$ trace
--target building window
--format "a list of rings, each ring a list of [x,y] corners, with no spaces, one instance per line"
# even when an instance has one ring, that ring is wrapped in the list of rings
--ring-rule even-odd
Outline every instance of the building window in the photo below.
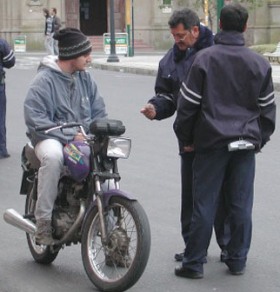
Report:
[[[172,4],[173,0],[160,0],[159,3],[159,5],[160,3],[159,8],[163,11],[161,12],[170,13],[172,9]]]
[[[280,5],[280,0],[271,0],[269,1],[268,2],[268,6],[271,7],[279,7]]]
[[[162,0],[162,5],[167,6],[171,6],[171,0]]]
[[[28,0],[27,3],[28,6],[42,6],[43,5],[42,0]]]

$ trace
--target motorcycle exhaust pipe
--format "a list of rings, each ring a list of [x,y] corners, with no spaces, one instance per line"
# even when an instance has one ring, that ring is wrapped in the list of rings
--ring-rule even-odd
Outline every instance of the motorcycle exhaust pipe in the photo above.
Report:
[[[19,214],[16,210],[12,209],[7,209],[4,213],[3,217],[6,222],[32,235],[34,235],[36,230],[36,228],[35,224],[31,221],[27,219],[23,218],[23,216]]]

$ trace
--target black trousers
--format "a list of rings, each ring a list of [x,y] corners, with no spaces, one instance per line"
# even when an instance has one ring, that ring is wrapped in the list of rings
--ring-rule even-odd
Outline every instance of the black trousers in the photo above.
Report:
[[[195,154],[195,152],[191,152],[187,153],[181,154],[181,230],[182,236],[186,245],[188,242],[191,222],[193,214],[193,198],[192,189],[193,173],[192,166]],[[230,229],[228,219],[228,206],[226,196],[226,182],[222,190],[222,195],[218,203],[217,212],[214,225],[217,243],[223,251],[230,239]]]
[[[188,244],[186,245],[183,266],[198,272],[203,272],[203,264],[205,260],[212,233],[213,226],[219,201],[221,197],[223,183],[225,180],[227,185],[225,197],[228,203],[228,217],[231,233],[229,241],[226,246],[228,253],[228,258],[225,262],[231,270],[240,270],[245,266],[248,252],[250,247],[252,230],[252,220],[253,190],[255,171],[255,153],[251,150],[245,150],[230,152],[226,149],[220,149],[222,150],[210,151],[206,153],[196,153],[193,163],[193,189],[194,207],[192,219],[189,232]]]

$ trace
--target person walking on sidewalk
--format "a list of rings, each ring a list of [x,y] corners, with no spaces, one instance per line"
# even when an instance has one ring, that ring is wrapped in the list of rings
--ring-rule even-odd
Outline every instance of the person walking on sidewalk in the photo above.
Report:
[[[57,15],[57,9],[55,8],[51,8],[50,12],[53,22],[52,21],[53,25],[53,28],[54,34],[58,32],[61,27],[61,21],[59,17]],[[59,51],[58,50],[58,41],[54,39],[53,41],[54,53],[56,55],[58,55]]]
[[[221,31],[215,37],[215,45],[199,52],[196,56],[188,76],[182,84],[178,98],[177,115],[174,124],[174,130],[186,151],[196,151],[193,163],[193,185],[194,207],[188,242],[186,247],[183,261],[181,266],[175,269],[175,274],[180,277],[196,279],[203,277],[203,268],[212,233],[213,224],[224,178],[226,181],[226,197],[229,203],[229,212],[228,216],[231,230],[231,236],[226,248],[228,255],[225,261],[230,273],[234,275],[240,275],[244,273],[248,254],[251,242],[253,194],[255,170],[255,153],[260,151],[269,140],[275,128],[275,122],[276,110],[272,77],[272,70],[268,61],[258,54],[245,47],[243,33],[247,28],[248,13],[247,9],[239,4],[229,4],[222,8],[220,16],[220,25]]]
[[[171,16],[168,23],[170,28],[170,31],[175,41],[173,46],[160,61],[155,84],[155,96],[149,100],[147,104],[141,109],[141,113],[145,115],[148,119],[155,120],[160,120],[165,119],[171,116],[175,113],[177,105],[177,96],[182,82],[187,75],[194,59],[195,55],[201,50],[213,45],[214,37],[212,31],[205,26],[201,24],[198,15],[190,9],[186,8],[174,12]],[[191,221],[193,208],[192,187],[192,163],[194,156],[194,152],[184,152],[180,140],[179,143],[181,162],[181,232],[186,246],[189,235],[189,228]],[[175,254],[176,261],[182,261],[184,253],[180,252]]]
[[[2,38],[0,38],[0,159],[6,158],[10,157],[10,156],[7,150],[6,139],[6,105],[7,101],[6,98],[6,94],[5,73],[4,68],[10,68],[14,66],[15,64],[15,58],[14,53],[10,46],[6,40]]]
[[[87,131],[91,122],[99,118],[103,118],[107,116],[104,101],[100,95],[95,81],[91,77],[90,73],[86,71],[87,65],[91,63],[91,57],[92,45],[90,41],[80,30],[73,28],[66,28],[59,31],[54,37],[58,40],[59,48],[59,56],[46,56],[42,61],[39,67],[38,72],[29,89],[24,104],[24,115],[29,135],[37,156],[41,163],[38,175],[39,179],[38,184],[38,196],[35,213],[37,231],[35,234],[36,243],[41,244],[50,245],[54,244],[51,223],[53,206],[56,199],[58,181],[64,164],[63,151],[64,145],[74,140],[83,140],[84,136],[76,129],[72,129],[64,131],[54,131],[49,134],[35,131],[35,128],[45,125],[67,122],[80,122]]]
[[[54,44],[53,33],[54,31],[53,20],[47,8],[43,8],[43,12],[45,19],[45,29],[44,31],[45,39],[44,43],[45,47],[46,50],[49,55],[54,55]]]

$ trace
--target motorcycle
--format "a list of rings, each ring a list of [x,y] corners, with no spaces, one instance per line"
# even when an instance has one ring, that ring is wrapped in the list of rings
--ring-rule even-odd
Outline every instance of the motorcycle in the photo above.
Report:
[[[48,133],[55,130],[78,127],[85,138],[85,142],[89,149],[89,172],[81,182],[73,178],[66,165],[59,181],[57,197],[53,211],[52,218],[53,237],[55,241],[54,245],[38,245],[35,240],[36,222],[34,214],[37,197],[38,171],[40,163],[30,142],[25,145],[22,152],[22,165],[23,173],[20,194],[26,195],[25,213],[23,216],[13,209],[7,209],[3,215],[6,222],[26,232],[28,247],[35,261],[42,264],[49,264],[53,262],[63,247],[81,243],[81,253],[84,269],[91,282],[101,291],[125,291],[134,285],[142,275],[147,264],[150,251],[151,238],[149,221],[143,208],[138,201],[120,189],[119,182],[121,178],[118,169],[118,158],[128,158],[131,146],[131,140],[122,136],[125,131],[125,127],[121,121],[105,119],[93,122],[90,126],[90,134],[86,134],[82,125],[78,123],[66,123],[59,125],[53,125],[36,128],[36,131],[44,131]],[[105,186],[110,184],[110,188]]]

